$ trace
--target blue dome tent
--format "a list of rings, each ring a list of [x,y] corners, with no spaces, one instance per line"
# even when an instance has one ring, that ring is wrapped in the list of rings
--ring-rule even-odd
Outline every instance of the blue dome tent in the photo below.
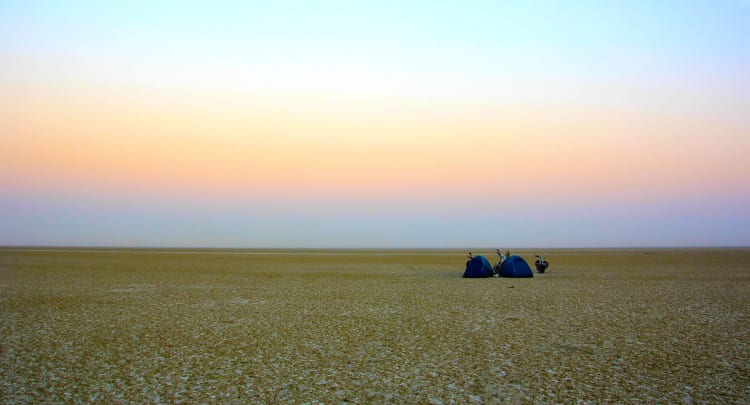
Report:
[[[527,262],[521,257],[516,255],[512,255],[505,260],[502,264],[500,269],[499,276],[503,277],[524,278],[533,277],[533,274],[531,269]]]
[[[493,269],[488,260],[482,255],[472,257],[466,264],[466,268],[463,277],[466,278],[489,277],[493,277]]]

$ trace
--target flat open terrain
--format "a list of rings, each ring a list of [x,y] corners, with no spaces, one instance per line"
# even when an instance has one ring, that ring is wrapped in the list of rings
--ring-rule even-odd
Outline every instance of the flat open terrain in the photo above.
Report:
[[[551,266],[547,273],[530,279],[461,279],[466,258],[463,251],[367,251],[57,250],[0,248],[0,403],[58,402],[415,403],[576,403],[750,403],[750,249],[707,249],[557,250],[547,251]],[[517,251],[531,262],[534,252]],[[475,254],[485,254],[494,262],[492,252],[475,250]]]

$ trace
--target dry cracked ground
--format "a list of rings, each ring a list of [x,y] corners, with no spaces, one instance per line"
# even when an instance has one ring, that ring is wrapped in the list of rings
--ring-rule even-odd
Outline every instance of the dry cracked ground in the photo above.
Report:
[[[531,279],[463,279],[464,253],[457,251],[209,251],[4,249],[0,249],[0,402],[5,403],[433,403],[750,403],[750,249],[636,250],[549,250],[550,270]],[[519,253],[533,261],[531,251]]]

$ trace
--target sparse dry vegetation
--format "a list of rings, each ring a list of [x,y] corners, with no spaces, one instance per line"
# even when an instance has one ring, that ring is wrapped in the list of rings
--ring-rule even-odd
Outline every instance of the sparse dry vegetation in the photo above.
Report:
[[[335,403],[641,403],[750,403],[750,249],[587,251],[547,251],[551,266],[546,274],[530,279],[462,279],[465,252],[435,251],[410,252],[346,251],[124,251],[68,250],[42,251],[0,248],[0,403],[98,402]],[[531,262],[533,252],[520,252]]]

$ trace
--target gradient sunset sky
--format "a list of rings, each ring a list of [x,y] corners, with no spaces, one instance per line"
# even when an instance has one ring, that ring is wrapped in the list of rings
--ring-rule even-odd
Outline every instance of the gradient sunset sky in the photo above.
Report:
[[[324,1],[212,2],[0,1],[0,245],[247,247],[501,247],[750,246],[750,1]]]

